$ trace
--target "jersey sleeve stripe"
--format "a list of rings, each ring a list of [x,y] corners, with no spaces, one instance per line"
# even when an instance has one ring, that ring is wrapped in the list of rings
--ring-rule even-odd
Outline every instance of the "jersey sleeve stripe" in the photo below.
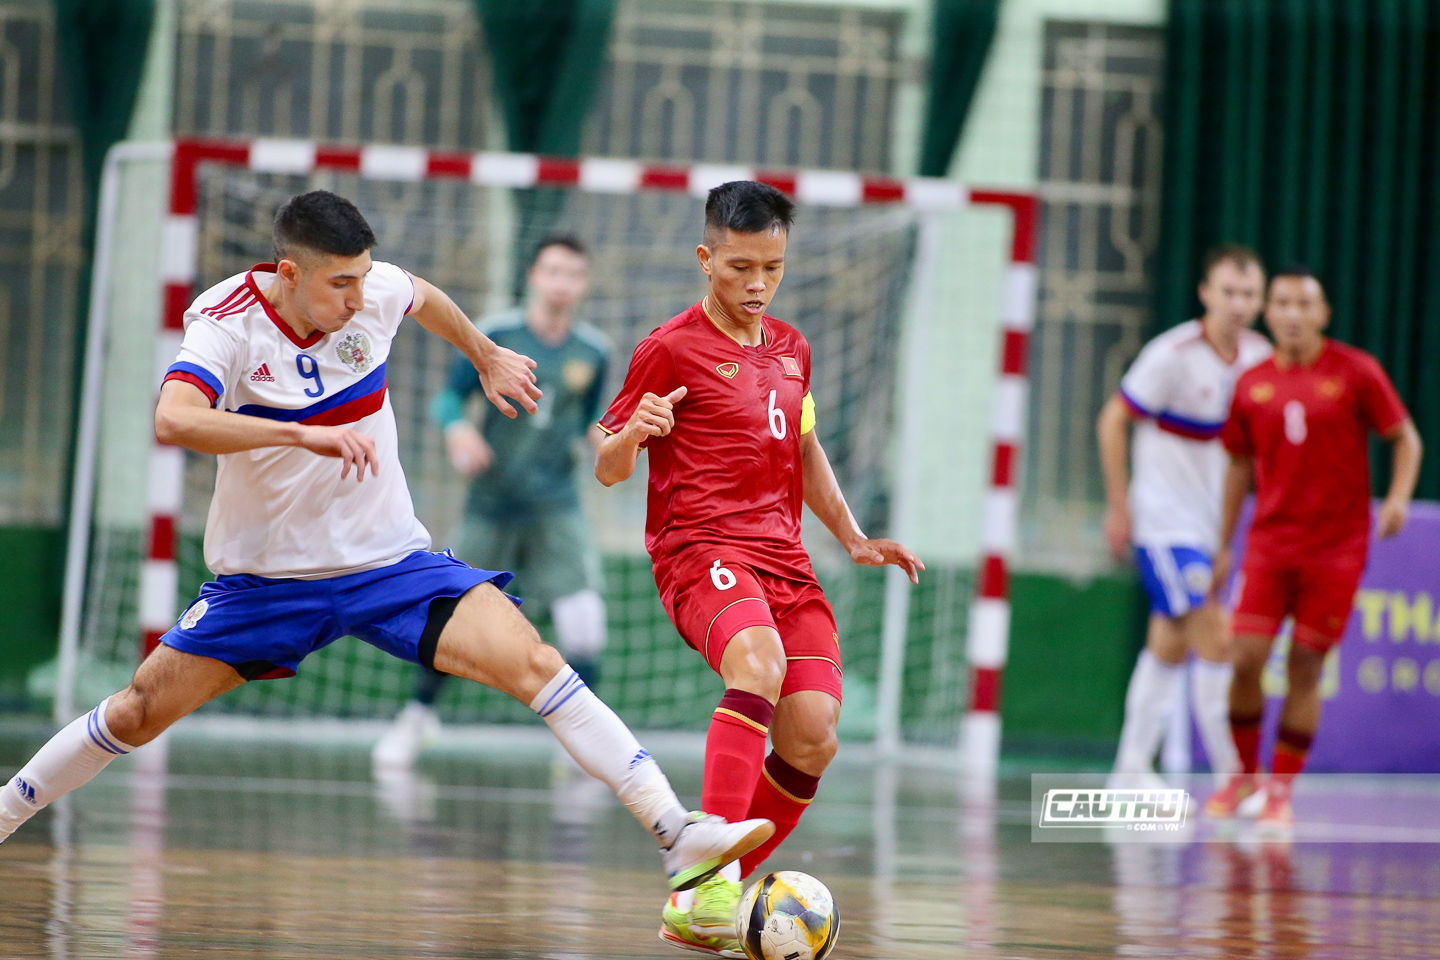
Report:
[[[412,308],[414,307],[415,293],[416,291],[414,278],[409,272],[402,269],[401,271],[410,283],[412,290],[412,294],[409,303],[401,316],[409,316]]]
[[[208,397],[213,407],[224,392],[223,382],[201,366],[185,361],[177,361],[168,368],[162,382],[174,379],[191,383],[199,388]]]
[[[204,312],[218,321],[247,312],[256,302],[256,298],[247,291],[245,297],[228,306]]]
[[[1224,422],[1212,423],[1191,420],[1168,413],[1163,413],[1156,418],[1156,423],[1162,430],[1191,439],[1210,440],[1220,436],[1224,426]]]
[[[213,315],[227,310],[241,300],[250,297],[251,293],[248,287],[242,283],[233,290],[229,295],[219,302],[203,309],[199,312],[209,315]]]
[[[1125,390],[1124,386],[1118,387],[1118,393],[1122,400],[1137,417],[1152,419],[1157,418],[1157,414],[1147,409]]]
[[[359,401],[367,401],[374,406],[369,412],[377,411],[383,402],[386,389],[386,364],[382,363],[379,367],[361,380],[329,397],[303,408],[294,409],[273,407],[259,404],[247,404],[240,407],[236,412],[246,415],[285,422],[323,423],[315,418]],[[322,422],[326,425],[333,425],[337,422],[353,422],[361,417],[357,416],[350,420],[334,421],[328,417]],[[355,412],[356,407],[337,415],[348,415]]]

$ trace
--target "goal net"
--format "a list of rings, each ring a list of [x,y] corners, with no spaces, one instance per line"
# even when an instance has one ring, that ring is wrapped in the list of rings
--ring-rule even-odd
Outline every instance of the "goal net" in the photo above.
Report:
[[[616,393],[634,347],[649,331],[701,298],[704,283],[693,254],[703,223],[703,191],[618,191],[490,186],[469,179],[422,176],[402,183],[324,167],[301,173],[259,172],[239,163],[201,163],[195,179],[196,253],[193,292],[270,258],[270,225],[275,208],[293,193],[323,187],[355,200],[379,237],[375,257],[396,263],[444,288],[473,319],[515,303],[516,279],[538,231],[535,210],[547,226],[577,234],[591,250],[591,288],[578,316],[606,333],[614,346],[606,396]],[[856,516],[871,536],[886,534],[890,521],[896,414],[897,353],[915,274],[919,213],[903,204],[831,206],[802,203],[788,245],[786,275],[771,311],[799,328],[811,342],[819,434]],[[643,539],[645,487],[644,457],[634,479],[608,490],[583,475],[580,484],[602,557],[609,632],[599,692],[631,725],[643,729],[703,729],[724,685],[674,631],[660,605]],[[925,577],[910,597],[900,716],[908,739],[952,742],[968,699],[964,634],[974,575],[953,568]],[[416,669],[348,636],[307,659],[294,679],[250,682],[205,709],[253,716],[388,718],[410,697]],[[403,324],[386,367],[403,463],[418,513],[440,548],[449,545],[460,518],[466,483],[448,464],[440,430],[429,418],[430,400],[443,384],[454,348],[410,322]],[[76,707],[125,677],[139,657],[138,608],[146,533],[97,528],[86,578]],[[873,736],[885,593],[885,571],[854,566],[808,513],[806,540],[836,613],[847,677],[843,734],[858,739]],[[182,508],[177,519],[177,615],[209,576],[200,549],[215,469],[214,458],[186,452]],[[536,722],[529,708],[476,683],[449,683],[437,707],[450,722]],[[543,610],[527,610],[544,634],[554,640]]]

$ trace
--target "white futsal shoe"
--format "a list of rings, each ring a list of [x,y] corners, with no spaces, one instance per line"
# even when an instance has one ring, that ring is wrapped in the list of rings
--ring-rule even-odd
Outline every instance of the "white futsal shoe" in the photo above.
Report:
[[[372,765],[381,769],[410,769],[422,748],[437,743],[440,733],[440,723],[433,708],[412,700],[402,710],[392,725],[375,745],[372,752]]]
[[[691,811],[687,824],[680,831],[673,845],[662,853],[671,891],[690,890],[713,876],[724,866],[758,847],[771,837],[776,829],[774,823],[767,819],[752,819],[731,823],[718,816]]]

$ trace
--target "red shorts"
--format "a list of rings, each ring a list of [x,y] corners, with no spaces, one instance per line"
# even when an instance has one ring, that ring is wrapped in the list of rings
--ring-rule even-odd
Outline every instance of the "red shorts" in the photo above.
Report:
[[[832,609],[819,584],[812,577],[804,580],[781,577],[756,569],[739,560],[726,559],[723,547],[688,551],[680,557],[661,585],[662,600],[673,623],[687,644],[702,654],[717,674],[728,642],[744,628],[767,625],[779,632],[786,655],[787,669],[780,696],[813,689],[842,700],[842,667],[837,628]]]
[[[1297,562],[1275,560],[1260,554],[1247,555],[1243,564],[1233,623],[1235,633],[1274,636],[1286,615],[1293,615],[1295,620],[1294,641],[1324,653],[1339,642],[1345,630],[1365,566],[1365,554],[1344,553]]]

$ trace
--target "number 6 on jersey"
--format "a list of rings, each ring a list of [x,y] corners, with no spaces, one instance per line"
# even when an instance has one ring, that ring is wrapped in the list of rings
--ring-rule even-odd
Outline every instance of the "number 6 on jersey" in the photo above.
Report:
[[[769,392],[768,409],[768,414],[770,430],[775,439],[784,440],[787,433],[787,423],[784,410],[776,406],[777,391],[773,389]]]

